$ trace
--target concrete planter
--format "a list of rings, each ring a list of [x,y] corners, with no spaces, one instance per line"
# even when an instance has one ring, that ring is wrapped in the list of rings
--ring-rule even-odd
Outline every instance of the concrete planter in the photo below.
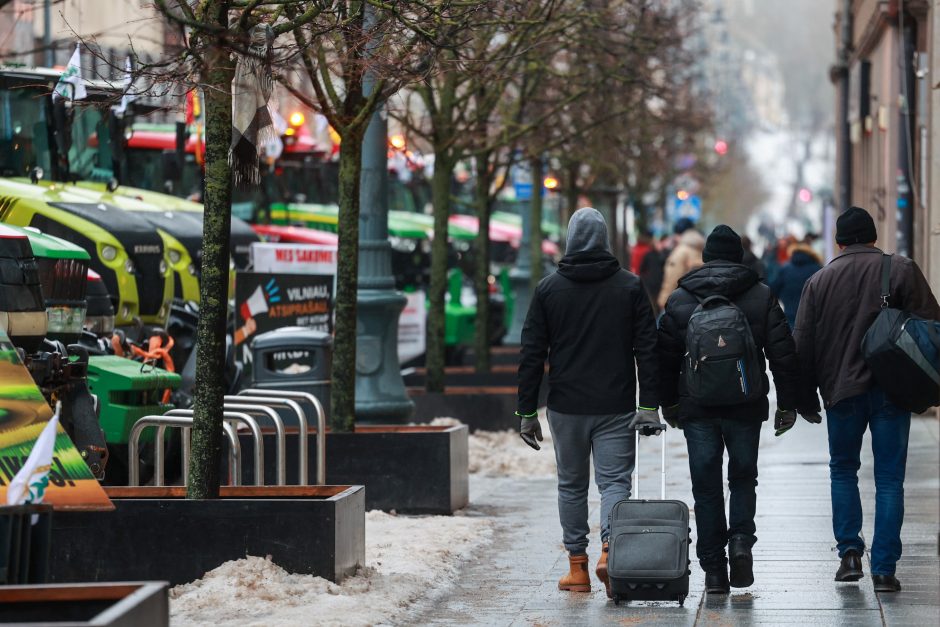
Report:
[[[90,625],[112,627],[166,627],[169,623],[169,612],[166,582],[122,582],[118,583],[11,586],[0,587],[0,625],[6,624],[67,625],[73,626]]]
[[[245,557],[270,555],[275,563],[291,572],[316,575],[338,582],[364,564],[365,489],[360,485],[332,486],[223,487],[220,499],[199,501],[186,499],[183,487],[114,487],[106,489],[116,508],[113,512],[61,512],[53,518],[53,545],[49,571],[51,582],[67,582],[160,579],[175,585],[191,581],[227,561]]]
[[[354,433],[328,433],[326,445],[326,478],[331,483],[353,484],[366,486],[365,509],[395,510],[402,513],[449,514],[466,506],[469,500],[468,463],[468,431],[466,426],[392,425],[357,425]],[[289,484],[297,482],[297,430],[288,428],[286,442],[287,464],[287,480]],[[275,443],[272,430],[264,429],[264,477],[269,483],[275,475]],[[308,483],[315,482],[315,429],[308,434],[310,455]],[[251,459],[254,445],[250,437],[241,436],[241,447],[244,459]],[[254,481],[250,465],[243,465],[243,484]]]

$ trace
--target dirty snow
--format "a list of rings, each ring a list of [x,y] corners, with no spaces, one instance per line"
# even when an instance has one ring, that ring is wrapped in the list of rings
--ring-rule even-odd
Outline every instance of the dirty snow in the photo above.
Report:
[[[476,475],[496,477],[546,477],[555,476],[556,468],[552,438],[544,408],[538,412],[544,439],[541,443],[541,450],[536,451],[528,447],[521,439],[517,431],[512,430],[494,431],[478,431],[470,434],[468,443],[469,453],[469,472]],[[460,424],[456,418],[436,418],[430,424],[444,426]]]
[[[481,554],[480,547],[491,541],[492,521],[477,515],[406,517],[374,511],[366,513],[366,567],[339,585],[318,577],[290,574],[263,557],[250,557],[225,563],[194,582],[171,589],[171,622],[174,626],[218,624],[259,625],[378,625],[402,622],[411,606],[419,600],[427,602],[441,595],[452,585],[462,564]]]

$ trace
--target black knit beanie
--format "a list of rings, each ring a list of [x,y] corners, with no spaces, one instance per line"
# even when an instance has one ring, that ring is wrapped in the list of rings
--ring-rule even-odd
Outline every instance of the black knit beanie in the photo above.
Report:
[[[868,244],[877,241],[877,234],[875,224],[870,214],[865,210],[857,206],[853,206],[838,216],[836,223],[836,242],[841,245],[846,246],[853,244]]]
[[[706,241],[702,256],[704,262],[719,260],[729,261],[735,263],[741,263],[744,253],[740,236],[732,229],[726,225],[718,225],[713,230]]]

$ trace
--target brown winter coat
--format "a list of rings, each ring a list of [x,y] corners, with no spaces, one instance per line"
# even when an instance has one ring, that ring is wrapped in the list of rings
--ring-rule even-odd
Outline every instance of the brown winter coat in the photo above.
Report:
[[[672,292],[677,289],[679,280],[692,270],[703,265],[702,254],[705,243],[705,238],[695,230],[689,229],[680,236],[678,245],[670,254],[665,264],[663,281],[657,301],[660,310],[664,309],[667,301]]]
[[[805,378],[804,390],[812,393],[800,409],[818,409],[815,391],[818,386],[826,408],[844,399],[864,393],[872,386],[872,376],[861,354],[861,340],[879,312],[881,304],[880,292],[882,253],[881,249],[861,244],[850,246],[807,281],[802,294],[794,332],[802,373]],[[900,255],[894,255],[891,267],[889,305],[925,319],[940,320],[940,307],[923,274],[913,261]]]

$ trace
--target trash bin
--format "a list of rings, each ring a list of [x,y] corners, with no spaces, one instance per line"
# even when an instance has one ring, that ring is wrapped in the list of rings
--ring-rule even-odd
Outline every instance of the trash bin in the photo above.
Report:
[[[33,584],[45,583],[47,579],[51,544],[52,514],[52,505],[32,505],[0,506],[0,585]],[[31,524],[34,514],[37,519],[36,524]]]
[[[286,327],[257,335],[251,343],[252,364],[251,373],[251,388],[298,391],[311,393],[321,402],[328,418],[330,413],[332,346],[332,336],[327,333],[303,327]]]

